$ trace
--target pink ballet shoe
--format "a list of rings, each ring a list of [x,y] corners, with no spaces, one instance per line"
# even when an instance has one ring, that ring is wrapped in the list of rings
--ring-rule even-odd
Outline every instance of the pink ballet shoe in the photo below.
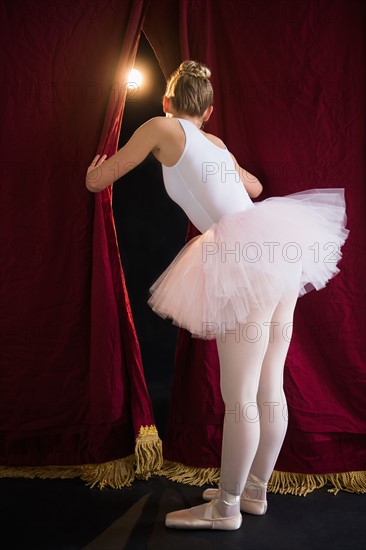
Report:
[[[215,499],[213,499],[207,504],[198,506],[191,508],[168,513],[166,516],[165,525],[170,528],[187,529],[201,529],[224,530],[234,530],[239,529],[242,523],[242,516],[240,513],[237,515],[229,517],[222,517],[218,512],[215,506]],[[198,513],[202,514],[203,511],[203,516],[196,514]]]
[[[246,485],[242,494],[240,498],[240,511],[248,513],[255,515],[263,515],[266,513],[268,506],[267,500],[254,499],[249,497],[246,493],[246,488],[249,486],[258,486],[262,489],[267,490],[268,483],[261,480],[257,477],[250,473],[247,480]],[[210,501],[215,498],[219,490],[215,488],[208,488],[203,492],[202,497],[205,501]]]

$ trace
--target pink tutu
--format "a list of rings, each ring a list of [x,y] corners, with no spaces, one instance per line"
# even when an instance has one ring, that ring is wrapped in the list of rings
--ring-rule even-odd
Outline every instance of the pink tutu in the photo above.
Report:
[[[314,189],[288,195],[284,197],[272,197],[256,203],[247,210],[233,214],[225,215],[205,232],[189,241],[150,289],[151,295],[148,303],[156,313],[165,318],[171,318],[175,324],[188,330],[196,337],[206,339],[216,338],[227,330],[234,330],[236,323],[245,323],[251,310],[255,308],[263,308],[278,301],[285,292],[297,287],[300,296],[313,289],[320,290],[339,272],[337,264],[341,258],[341,248],[347,238],[344,189]]]

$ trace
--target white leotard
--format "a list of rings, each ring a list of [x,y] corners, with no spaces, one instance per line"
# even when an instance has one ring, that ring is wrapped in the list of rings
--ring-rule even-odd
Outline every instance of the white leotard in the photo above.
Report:
[[[237,172],[232,158],[227,148],[223,149],[213,143],[191,122],[185,119],[177,118],[184,131],[186,140],[183,152],[176,164],[171,167],[163,166],[164,185],[168,194],[185,212],[196,228],[203,233],[213,224],[218,222],[223,215],[231,214],[243,211],[254,206]]]

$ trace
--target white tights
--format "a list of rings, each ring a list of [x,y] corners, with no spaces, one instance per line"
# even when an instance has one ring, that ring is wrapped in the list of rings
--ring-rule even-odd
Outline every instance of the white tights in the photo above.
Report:
[[[283,388],[283,369],[292,334],[293,314],[299,291],[295,288],[274,305],[265,311],[253,310],[245,325],[238,325],[237,330],[216,338],[220,362],[221,390],[225,408],[222,449],[220,482],[221,496],[217,502],[219,513],[224,516],[239,512],[239,503],[227,507],[222,501],[225,500],[225,492],[234,495],[240,495],[243,491],[249,472],[267,483],[273,470],[284,439],[287,427],[287,415],[286,400]],[[265,499],[265,490],[258,491],[251,498]],[[237,508],[234,512],[233,506]]]

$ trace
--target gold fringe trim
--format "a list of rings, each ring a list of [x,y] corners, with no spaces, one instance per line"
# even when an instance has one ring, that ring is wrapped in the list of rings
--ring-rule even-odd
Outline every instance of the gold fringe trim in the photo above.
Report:
[[[114,489],[119,489],[126,486],[130,486],[134,480],[135,476],[134,469],[134,465],[135,459],[133,455],[124,458],[100,464],[81,465],[80,467],[82,474],[80,476],[82,480],[86,482],[86,485],[92,487],[96,486],[100,489],[106,487],[110,487]]]
[[[219,484],[220,468],[204,468],[188,466],[181,463],[165,460],[164,459],[163,466],[157,475],[165,477],[172,481],[185,484],[199,486],[207,484]]]
[[[352,493],[366,493],[366,471],[359,471],[329,474],[309,474],[275,471],[272,472],[268,487],[268,491],[273,493],[288,494],[299,496],[303,496],[327,485],[333,486],[327,491],[336,494],[341,490]],[[218,485],[220,473],[220,468],[200,468],[188,466],[181,463],[164,460],[163,467],[157,475],[165,477],[172,481],[189,485],[200,486],[207,484],[211,484]]]
[[[53,479],[57,478],[68,479],[79,477],[81,473],[80,470],[80,466],[50,466],[28,467],[24,466],[20,467],[6,466],[0,465],[0,478],[15,478],[19,477],[26,478],[32,478]]]
[[[305,496],[315,490],[331,484],[331,486],[327,491],[336,494],[341,490],[352,493],[366,493],[366,471],[356,471],[339,473],[323,474],[309,474],[273,471],[272,475],[270,479],[268,488],[270,492],[284,494],[290,494],[300,496]]]
[[[354,472],[349,472],[332,474],[328,474],[328,478],[330,478],[333,485],[333,487],[327,491],[336,494],[341,490],[354,493],[366,493],[366,471],[352,471]]]
[[[0,466],[0,478],[12,478],[19,477],[23,478],[60,479],[68,479],[80,477],[86,484],[92,488],[96,485],[101,489],[107,486],[117,489],[131,485],[135,477],[134,466],[135,459],[134,455],[101,464],[92,464],[69,466],[60,466],[56,465],[33,467],[22,467]]]
[[[80,477],[91,488],[96,486],[101,489],[105,487],[110,487],[114,489],[130,486],[136,477],[140,479],[148,479],[152,475],[158,474],[163,463],[162,452],[162,444],[155,425],[141,426],[135,445],[135,454],[119,459],[100,464],[90,464],[66,466],[53,465],[32,467],[24,466],[20,467],[6,466],[0,466],[0,478],[29,478],[54,479],[58,478],[69,479]]]

